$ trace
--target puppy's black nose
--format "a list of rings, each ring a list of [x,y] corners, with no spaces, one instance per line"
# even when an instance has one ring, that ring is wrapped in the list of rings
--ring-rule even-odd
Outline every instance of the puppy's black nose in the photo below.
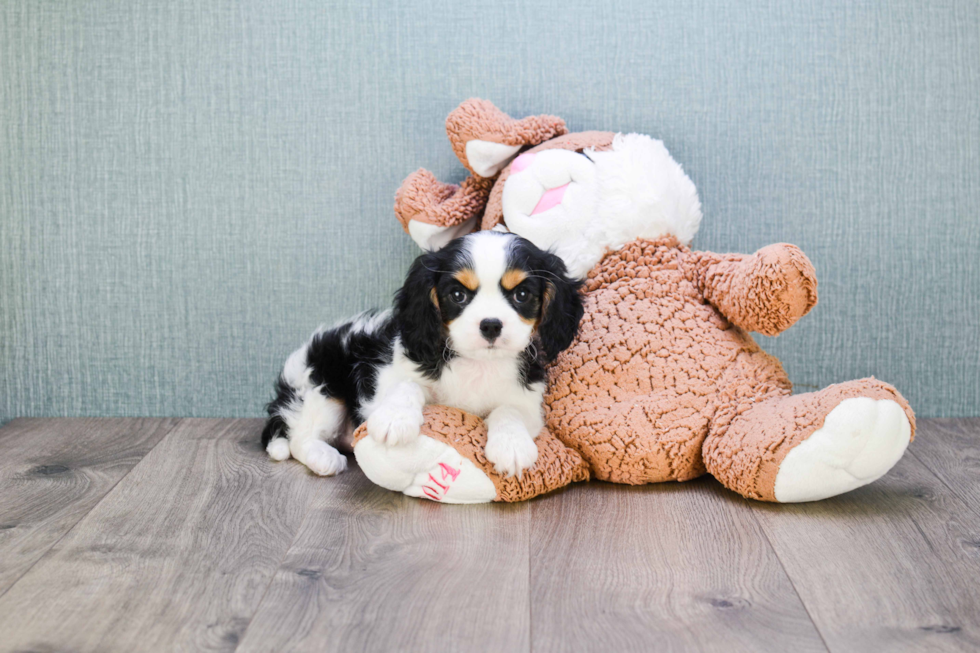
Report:
[[[481,320],[480,324],[480,331],[484,338],[492,343],[500,334],[503,326],[501,320],[494,318],[489,318]]]

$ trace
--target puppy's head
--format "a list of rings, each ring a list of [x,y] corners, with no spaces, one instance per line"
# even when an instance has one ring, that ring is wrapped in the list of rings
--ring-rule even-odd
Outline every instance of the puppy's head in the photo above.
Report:
[[[516,235],[491,231],[483,231],[459,238],[440,250],[420,256],[411,267],[406,282],[396,296],[396,313],[404,346],[413,359],[445,359],[447,352],[469,358],[515,357],[533,344],[542,350],[547,361],[552,360],[572,342],[583,313],[579,282],[568,277],[562,260]]]

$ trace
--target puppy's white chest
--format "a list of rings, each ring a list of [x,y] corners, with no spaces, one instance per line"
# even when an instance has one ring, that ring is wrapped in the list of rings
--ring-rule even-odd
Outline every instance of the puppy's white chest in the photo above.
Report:
[[[483,417],[500,405],[514,401],[514,394],[523,394],[515,360],[477,360],[458,358],[447,365],[438,381],[432,389],[435,403],[452,406]]]

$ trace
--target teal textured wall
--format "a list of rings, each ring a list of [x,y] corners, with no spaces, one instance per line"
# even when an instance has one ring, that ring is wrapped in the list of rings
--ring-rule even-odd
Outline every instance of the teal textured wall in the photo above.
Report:
[[[712,0],[677,2],[570,0],[388,3],[311,0],[64,1],[14,0],[0,4],[0,421],[19,415],[259,415],[279,363],[316,325],[388,301],[416,249],[392,217],[392,196],[402,178],[422,164],[447,181],[464,176],[445,139],[442,119],[461,99],[484,96],[514,116],[546,112],[562,115],[572,128],[640,131],[662,138],[699,187],[706,214],[696,248],[748,252],[776,240],[797,243],[812,257],[820,280],[820,305],[788,333],[762,344],[780,357],[801,390],[871,374],[897,384],[922,416],[980,415],[980,3],[970,0],[812,2]]]

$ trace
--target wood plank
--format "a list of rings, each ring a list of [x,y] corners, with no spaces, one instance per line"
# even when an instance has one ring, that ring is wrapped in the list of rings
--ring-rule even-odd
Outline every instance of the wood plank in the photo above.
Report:
[[[577,486],[532,502],[531,516],[532,647],[534,651],[618,651],[683,650],[766,651],[827,651],[767,540],[740,497],[723,489],[715,480],[706,478],[691,482],[630,487],[598,483]]]
[[[912,455],[906,455],[886,477],[872,484],[839,497],[815,503],[790,505],[752,504],[752,508],[831,651],[980,651],[980,522],[977,516]]]
[[[321,491],[332,481],[315,477],[296,462],[271,464],[258,442],[261,420],[183,420],[83,519],[0,599],[0,628],[3,650],[139,651],[233,650],[302,522],[313,493]]]
[[[934,474],[955,494],[974,510],[980,510],[980,417],[969,419],[926,419],[918,421],[917,436],[909,451],[916,458]]]
[[[528,504],[490,504],[470,506],[441,505],[402,496],[372,485],[356,467],[317,495],[309,515],[238,649],[242,653],[256,651],[528,651],[529,647],[528,568]]]
[[[0,429],[0,514],[0,597],[64,535],[81,519],[179,422],[175,419],[80,419],[16,419]]]

